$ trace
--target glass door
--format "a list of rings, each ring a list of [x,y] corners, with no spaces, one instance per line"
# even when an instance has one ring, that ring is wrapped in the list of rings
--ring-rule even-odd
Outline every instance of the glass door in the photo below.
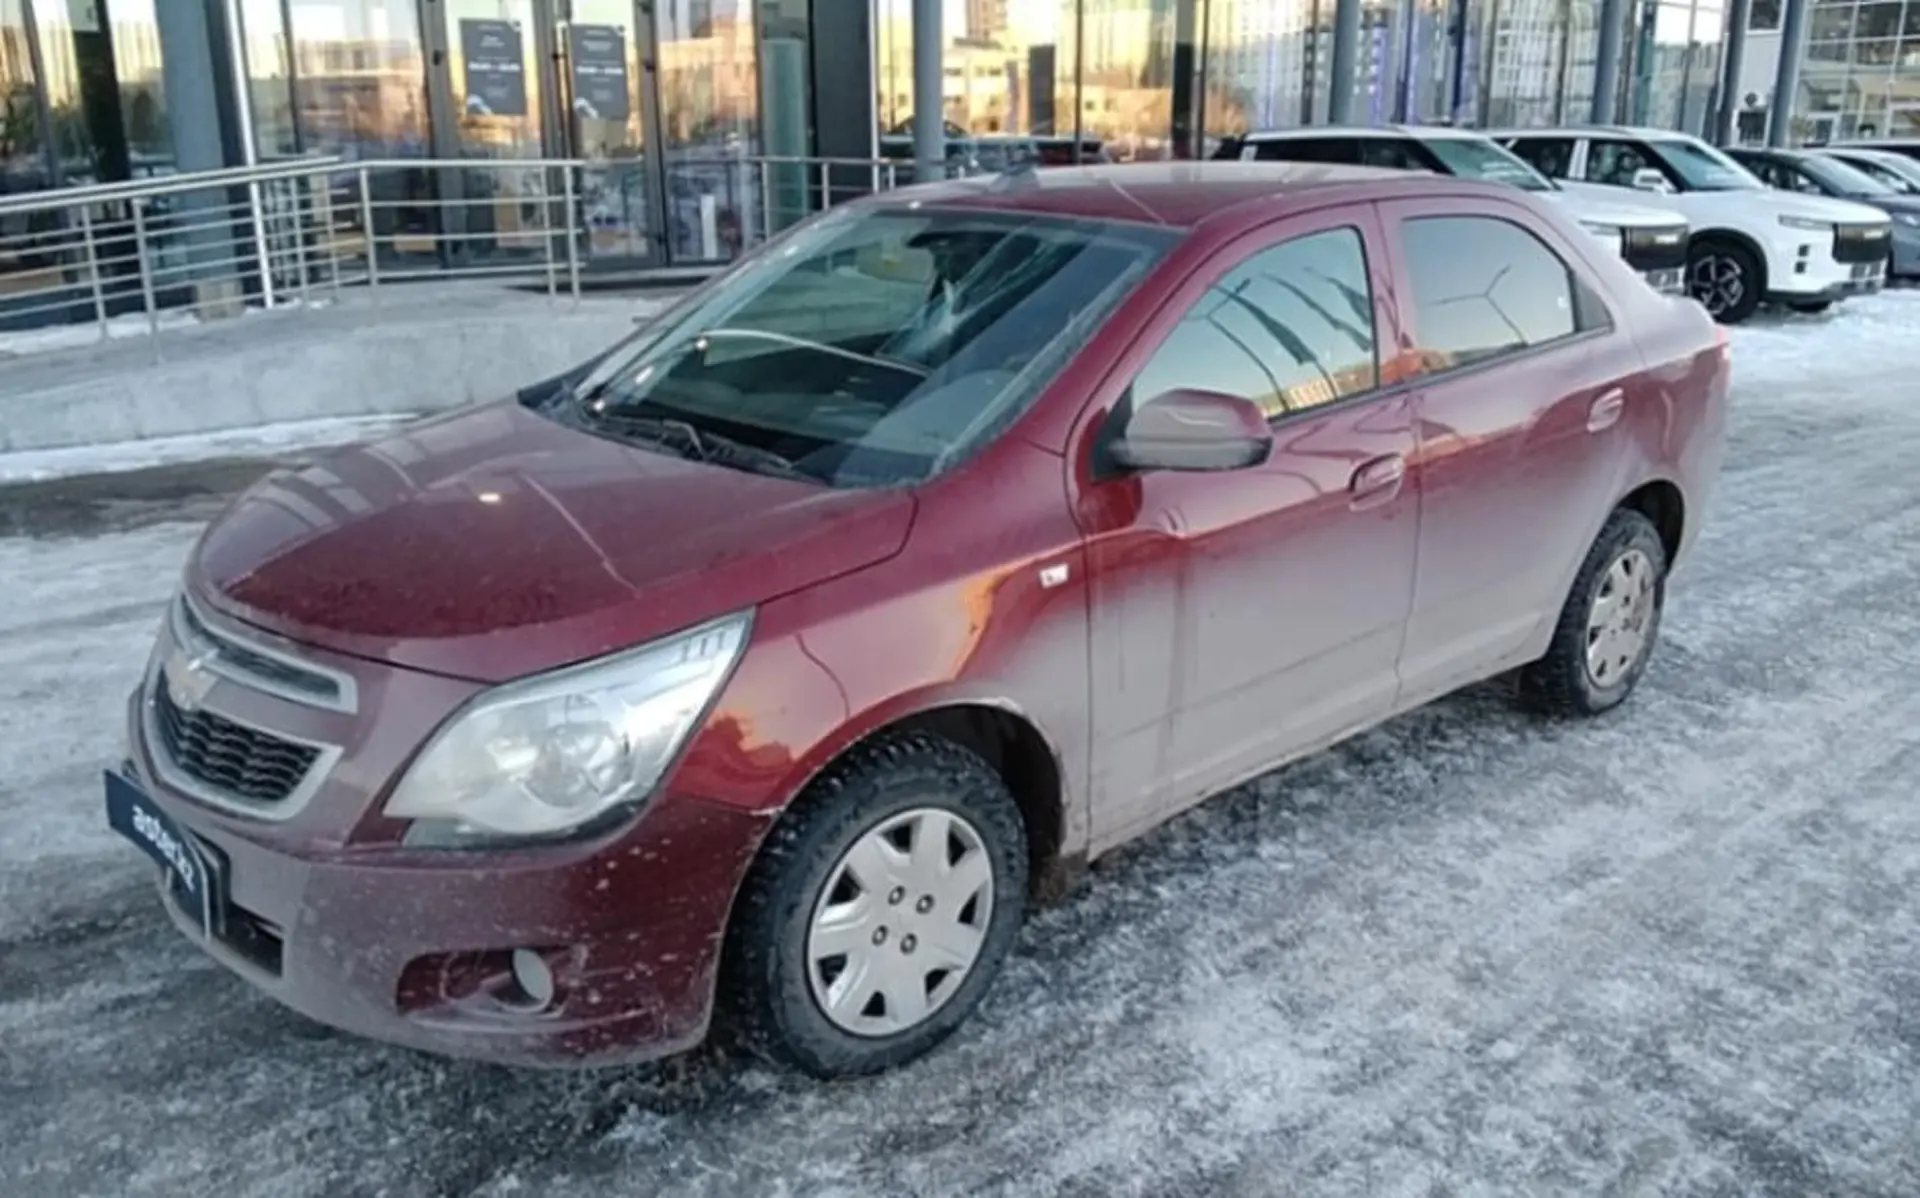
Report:
[[[629,268],[657,260],[658,191],[648,167],[646,122],[641,96],[644,31],[636,26],[633,0],[559,0],[555,84],[562,101],[561,155],[587,162],[575,181],[580,250],[587,269]]]
[[[444,261],[449,265],[481,266],[547,256],[552,232],[563,224],[555,172],[517,162],[546,157],[557,141],[552,82],[540,64],[553,62],[553,21],[549,0],[444,0],[439,58],[447,67],[437,74],[435,134],[443,156],[476,161],[470,169],[440,172]]]

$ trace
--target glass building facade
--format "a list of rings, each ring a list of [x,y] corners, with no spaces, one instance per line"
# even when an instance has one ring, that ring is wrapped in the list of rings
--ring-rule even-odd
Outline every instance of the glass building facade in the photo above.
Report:
[[[1920,137],[1920,0],[1875,0],[1871,2],[1812,0],[1806,54],[1794,107],[1792,137],[1798,141],[1856,137]],[[1754,0],[1753,23],[1756,30],[1779,27],[1779,0]]]
[[[449,253],[537,254],[545,235],[531,222],[554,176],[542,168],[482,169],[480,163],[559,158],[587,160],[577,185],[589,227],[586,268],[618,270],[729,259],[762,227],[780,227],[817,203],[819,188],[863,190],[875,176],[865,168],[762,165],[765,156],[862,160],[903,151],[914,119],[912,0],[0,0],[0,195],[313,155],[475,165],[378,171],[379,244],[430,269]],[[951,132],[979,145],[986,166],[994,146],[1025,143],[1048,162],[1088,155],[1124,161],[1206,155],[1219,137],[1328,119],[1335,0],[944,0],[942,115]],[[1594,97],[1599,0],[1363,0],[1352,112],[1356,121],[1520,125],[1586,121]],[[1834,133],[1912,131],[1920,103],[1920,0],[1816,0],[1800,110],[1808,136],[1829,119]],[[1607,101],[1614,120],[1706,132],[1716,105],[1726,0],[1629,0],[1618,89]],[[1778,25],[1777,0],[1755,0],[1755,29]]]
[[[1190,108],[1204,138],[1325,121],[1329,108],[1334,0],[967,0],[945,8],[944,102],[947,122],[974,136],[1083,137],[1117,160],[1182,153],[1182,118]],[[1356,121],[1524,125],[1587,120],[1593,99],[1599,8],[1595,0],[1363,0],[1353,112]],[[1614,120],[1705,132],[1717,96],[1725,0],[1647,0],[1629,7]],[[881,132],[901,133],[912,116],[912,0],[875,0],[876,110]]]

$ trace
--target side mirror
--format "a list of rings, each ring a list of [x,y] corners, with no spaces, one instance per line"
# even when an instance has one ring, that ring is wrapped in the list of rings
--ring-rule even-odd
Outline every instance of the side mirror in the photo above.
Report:
[[[1670,188],[1664,175],[1657,168],[1645,167],[1634,172],[1631,183],[1632,187],[1639,190],[1661,193],[1669,192]]]
[[[1107,447],[1112,462],[1132,471],[1160,470],[1194,472],[1239,470],[1265,463],[1272,449],[1272,433],[1265,416],[1255,404],[1244,398],[1206,390],[1174,389],[1136,405],[1122,432]]]

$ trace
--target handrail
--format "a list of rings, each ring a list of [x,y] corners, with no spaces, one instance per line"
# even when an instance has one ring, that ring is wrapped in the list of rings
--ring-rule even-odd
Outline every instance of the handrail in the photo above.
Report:
[[[68,208],[77,205],[128,199],[135,199],[299,177],[304,174],[335,169],[343,159],[332,157],[292,160],[275,164],[176,174],[156,180],[130,180],[37,192],[0,199],[0,216],[46,209]]]

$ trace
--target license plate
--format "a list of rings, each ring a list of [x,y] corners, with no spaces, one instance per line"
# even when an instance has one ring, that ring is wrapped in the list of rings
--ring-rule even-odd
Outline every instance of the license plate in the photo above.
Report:
[[[208,857],[179,825],[133,783],[120,774],[109,771],[104,774],[106,810],[109,826],[139,847],[165,871],[168,884],[186,911],[196,916],[204,933],[213,934],[217,907],[218,873]]]
[[[1853,265],[1851,272],[1852,279],[1857,281],[1873,279],[1879,275],[1882,268],[1881,263],[1862,263]]]

